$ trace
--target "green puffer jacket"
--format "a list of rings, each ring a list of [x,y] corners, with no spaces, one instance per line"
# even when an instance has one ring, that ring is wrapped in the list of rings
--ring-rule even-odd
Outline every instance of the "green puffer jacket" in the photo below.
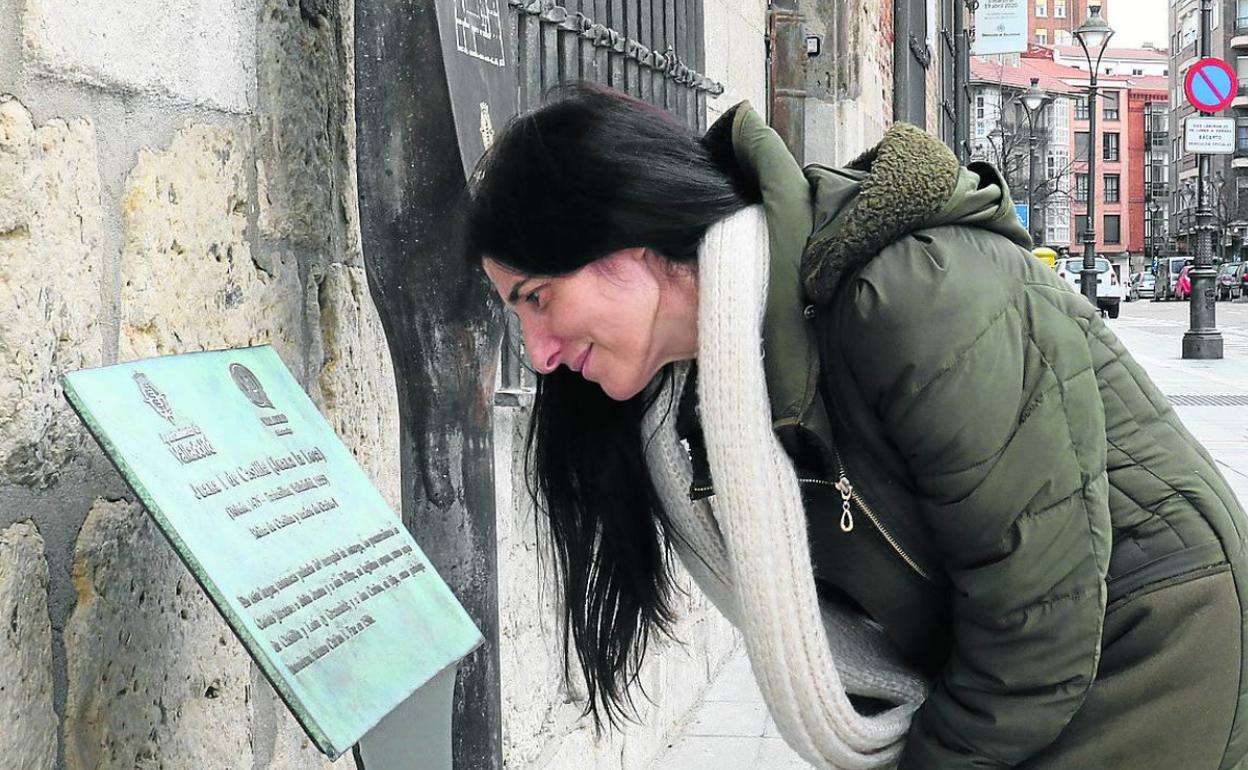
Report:
[[[1173,770],[1227,770],[1248,752],[1248,732],[1238,703],[1248,702],[1242,636],[1248,586],[1243,511],[1212,460],[1091,306],[1034,257],[1001,178],[986,164],[962,168],[944,145],[912,126],[895,125],[879,146],[845,169],[798,167],[782,142],[746,102],[717,121],[706,137],[711,147],[731,147],[738,166],[762,190],[773,254],[764,332],[765,362],[776,432],[805,473],[846,474],[854,486],[852,520],[841,526],[839,493],[810,490],[807,503],[815,574],[826,599],[856,603],[877,620],[904,654],[931,674],[936,685],[915,719],[900,766],[905,769],[1161,767],[1145,756],[1158,731],[1194,741]],[[1209,622],[1225,619],[1226,639],[1179,639],[1184,620],[1162,623],[1166,611],[1194,619],[1213,604],[1179,592],[1177,586],[1215,575],[1226,587]],[[1153,665],[1173,648],[1169,668]],[[1205,678],[1184,688],[1186,674]]]

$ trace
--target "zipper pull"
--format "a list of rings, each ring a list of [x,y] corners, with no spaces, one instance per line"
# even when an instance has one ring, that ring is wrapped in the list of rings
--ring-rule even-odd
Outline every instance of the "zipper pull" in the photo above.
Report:
[[[851,483],[847,476],[842,475],[835,486],[841,494],[842,500],[842,515],[840,521],[840,527],[842,531],[847,533],[853,530],[854,526],[854,522],[851,507],[851,500],[853,492],[853,488]]]

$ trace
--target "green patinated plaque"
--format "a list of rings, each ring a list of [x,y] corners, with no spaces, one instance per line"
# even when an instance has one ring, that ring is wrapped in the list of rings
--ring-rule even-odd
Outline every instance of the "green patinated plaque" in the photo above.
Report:
[[[333,758],[343,753],[415,691],[481,644],[481,634],[353,457],[269,346],[163,357],[67,374],[64,385],[69,399],[182,558],[317,746]]]

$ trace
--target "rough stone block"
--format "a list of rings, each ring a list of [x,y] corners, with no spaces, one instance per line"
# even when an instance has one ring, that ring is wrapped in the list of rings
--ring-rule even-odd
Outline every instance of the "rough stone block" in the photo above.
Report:
[[[34,71],[77,82],[165,97],[237,113],[250,112],[255,79],[256,0],[27,0],[22,21],[23,43],[28,64]]]
[[[246,237],[248,200],[245,170],[249,150],[236,132],[224,127],[192,125],[179,130],[168,147],[158,152],[144,150],[127,180],[122,213],[125,237],[121,261],[120,360],[176,353],[271,343],[297,376],[301,374],[302,296],[295,259],[281,256],[257,264]]]
[[[380,319],[370,296],[364,269],[333,262],[322,276],[311,276],[309,291],[314,292],[308,305],[319,310],[320,354],[314,358],[322,363],[313,396],[324,415],[395,511],[400,510],[399,427],[398,401],[393,369]]]
[[[0,481],[37,486],[47,485],[81,446],[84,434],[63,397],[58,378],[66,371],[100,364],[102,353],[100,281],[103,268],[102,221],[96,140],[93,126],[88,120],[55,120],[36,128],[27,109],[13,97],[0,97]]]
[[[258,149],[257,165],[259,225],[264,235],[314,246],[327,246],[341,217],[335,200],[337,159],[334,153],[343,146],[344,106],[353,96],[344,91],[336,25],[330,17],[304,0],[263,0],[258,35]]]
[[[141,506],[124,502],[97,501],[87,516],[76,544],[72,577],[78,601],[64,632],[68,684],[65,723],[65,755],[67,770],[94,770],[98,768],[189,768],[217,770],[252,766],[250,719],[251,660]]]
[[[56,761],[58,721],[53,706],[51,631],[48,608],[48,572],[42,539],[32,522],[20,522],[0,531],[0,628],[0,713],[5,715],[5,726],[0,732],[0,763],[11,770],[53,770]]]

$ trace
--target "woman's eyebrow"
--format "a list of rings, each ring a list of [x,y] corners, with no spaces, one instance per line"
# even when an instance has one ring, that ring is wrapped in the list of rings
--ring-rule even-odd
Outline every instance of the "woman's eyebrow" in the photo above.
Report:
[[[508,305],[514,305],[518,302],[522,287],[528,282],[533,280],[533,278],[526,278],[517,282],[512,288],[507,298]]]

